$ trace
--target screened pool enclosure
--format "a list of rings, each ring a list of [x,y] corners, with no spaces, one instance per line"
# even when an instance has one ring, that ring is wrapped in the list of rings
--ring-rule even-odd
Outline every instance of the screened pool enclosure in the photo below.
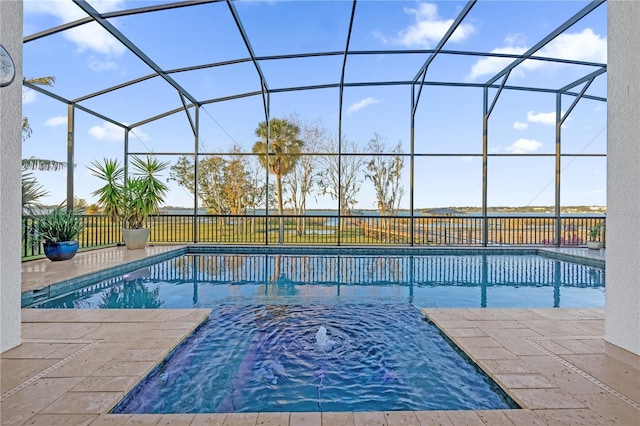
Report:
[[[161,214],[149,218],[152,242],[450,245],[585,245],[590,227],[605,220],[602,215],[568,214],[568,207],[604,205],[606,182],[606,2],[434,1],[225,1],[221,0],[108,2],[74,0],[68,2],[25,2],[24,70],[26,94],[41,95],[38,102],[25,102],[24,113],[34,130],[23,146],[26,156],[50,156],[67,163],[62,172],[36,174],[52,195],[50,204],[77,198],[92,204],[91,193],[101,185],[86,170],[91,161],[115,157],[127,167],[132,156],[152,155],[170,164],[163,178],[171,187]],[[99,214],[83,215],[87,226],[80,243],[85,246],[109,245],[120,241],[120,230]],[[530,206],[526,213],[504,215],[494,209],[501,206]],[[53,87],[30,82],[41,76],[55,76]],[[534,206],[552,206],[551,212],[536,214]],[[284,122],[290,134],[275,126]],[[25,217],[23,227],[28,230],[31,218]]]

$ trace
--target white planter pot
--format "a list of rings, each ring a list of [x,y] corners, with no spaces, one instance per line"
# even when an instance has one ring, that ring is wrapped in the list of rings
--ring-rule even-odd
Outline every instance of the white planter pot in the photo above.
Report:
[[[125,244],[128,249],[145,249],[150,233],[150,229],[142,228],[140,229],[122,229],[122,233]]]
[[[590,249],[598,250],[602,248],[603,248],[603,243],[599,241],[587,241],[587,247]]]

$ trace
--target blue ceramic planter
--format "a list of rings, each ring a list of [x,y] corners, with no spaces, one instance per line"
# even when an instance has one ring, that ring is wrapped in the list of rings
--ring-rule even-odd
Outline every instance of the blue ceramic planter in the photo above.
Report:
[[[46,257],[53,261],[61,261],[68,260],[74,257],[78,250],[79,245],[78,241],[68,241],[64,242],[44,242],[44,250]]]

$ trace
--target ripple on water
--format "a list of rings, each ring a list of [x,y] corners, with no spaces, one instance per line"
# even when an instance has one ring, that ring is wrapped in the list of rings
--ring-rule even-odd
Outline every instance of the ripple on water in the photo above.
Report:
[[[142,383],[113,411],[120,413],[196,413],[286,411],[353,411],[494,409],[513,408],[513,404],[490,379],[470,363],[444,339],[436,327],[425,319],[418,309],[410,305],[344,305],[224,305],[215,309],[206,323]]]

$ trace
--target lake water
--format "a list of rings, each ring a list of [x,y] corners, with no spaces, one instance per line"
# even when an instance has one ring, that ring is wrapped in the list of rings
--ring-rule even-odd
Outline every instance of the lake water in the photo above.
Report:
[[[554,217],[554,213],[517,212],[489,212],[488,217]],[[562,213],[560,217],[576,217],[599,218],[606,217],[601,213]],[[338,216],[337,210],[308,210],[306,213],[307,216]],[[172,215],[193,215],[193,209],[161,209],[161,213]],[[354,210],[352,213],[353,216],[380,216],[379,212],[375,210]],[[266,210],[256,210],[246,213],[250,215],[263,216],[266,214]],[[482,217],[482,213],[462,213],[460,217]],[[433,214],[420,212],[414,212],[414,217],[429,216],[434,216]],[[400,211],[396,216],[405,217],[411,216],[409,211]],[[198,215],[207,215],[206,209],[198,209]],[[277,215],[277,209],[269,210],[270,215]]]

